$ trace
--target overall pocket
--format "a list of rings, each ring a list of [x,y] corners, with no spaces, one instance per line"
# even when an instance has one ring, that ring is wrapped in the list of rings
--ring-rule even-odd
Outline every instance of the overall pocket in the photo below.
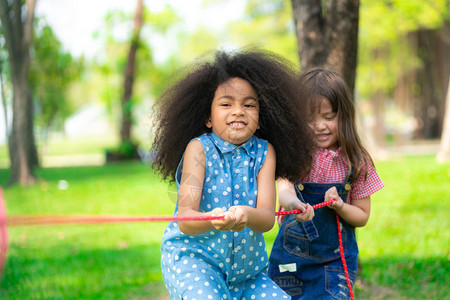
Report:
[[[307,232],[302,223],[299,222],[295,220],[285,220],[290,222],[284,227],[284,233],[283,246],[288,253],[301,257],[309,257],[309,252],[310,240]]]
[[[323,224],[314,224],[312,221],[303,223],[296,221],[294,217],[293,220],[289,220],[284,229],[283,248],[289,253],[296,256],[320,262],[327,262],[340,259],[339,244],[338,239],[337,226],[333,224],[333,226],[326,226],[318,227]],[[343,241],[344,249],[347,249],[347,229],[341,226],[341,230]]]

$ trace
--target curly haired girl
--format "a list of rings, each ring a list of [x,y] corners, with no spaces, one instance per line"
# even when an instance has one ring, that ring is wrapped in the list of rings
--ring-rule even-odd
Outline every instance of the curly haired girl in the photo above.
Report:
[[[263,234],[274,226],[276,199],[275,178],[294,180],[307,174],[312,160],[312,137],[302,110],[302,100],[298,93],[298,75],[293,66],[279,56],[267,51],[244,50],[230,53],[219,51],[212,57],[191,66],[162,96],[158,104],[154,145],[157,154],[153,166],[163,179],[176,180],[178,197],[174,214],[180,216],[224,216],[219,219],[172,222],[167,226],[161,247],[161,264],[164,280],[171,299],[251,299],[255,298],[290,299],[267,275],[268,261]]]

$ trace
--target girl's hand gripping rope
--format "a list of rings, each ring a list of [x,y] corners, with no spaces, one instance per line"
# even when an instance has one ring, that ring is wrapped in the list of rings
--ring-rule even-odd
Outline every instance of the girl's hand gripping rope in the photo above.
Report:
[[[232,206],[228,211],[224,212],[221,208],[217,208],[212,211],[211,210],[212,216],[218,215],[219,216],[224,216],[223,219],[219,219],[213,220],[211,222],[215,229],[219,230],[223,230],[225,231],[230,230],[238,232],[242,231],[247,225],[248,221],[248,218],[244,207],[240,206]]]
[[[229,211],[224,212],[221,208],[215,208],[215,209],[211,211],[211,215],[214,216],[223,216],[223,218],[222,219],[218,219],[212,220],[211,221],[212,226],[216,229],[219,230],[227,231],[232,229],[235,224],[236,220],[234,214]]]
[[[235,223],[232,229],[234,231],[239,232],[243,230],[248,224],[248,217],[245,206],[233,206],[231,207],[230,207],[228,212],[232,214],[235,218]]]
[[[296,215],[296,219],[300,221],[301,222],[312,220],[312,217],[314,217],[314,209],[317,209],[325,206],[329,206],[337,201],[334,199],[330,199],[330,200],[322,202],[312,206],[308,204],[305,204],[300,202],[303,206],[303,210],[302,208],[293,210],[275,212],[276,216],[283,215],[294,214]],[[302,216],[306,216],[304,215],[308,215],[308,218],[305,218]],[[312,216],[309,220],[309,218],[312,214]]]
[[[334,200],[328,207],[334,210],[339,210],[344,206],[344,202],[340,197],[337,191],[336,187],[332,187],[326,191],[325,196],[325,201]]]
[[[298,220],[296,221],[302,222],[311,221],[315,215],[313,207],[308,203],[305,204],[305,203],[299,201],[295,203],[293,209],[295,210],[299,210],[299,213],[295,214],[294,217]]]

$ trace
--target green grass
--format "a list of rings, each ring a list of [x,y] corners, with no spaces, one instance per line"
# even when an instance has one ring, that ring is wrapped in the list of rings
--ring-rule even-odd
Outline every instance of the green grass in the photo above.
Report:
[[[363,277],[370,283],[387,286],[410,299],[450,299],[450,266],[449,262],[450,246],[450,164],[436,164],[434,155],[426,157],[414,157],[382,162],[377,165],[380,174],[387,186],[373,196],[373,211],[368,225],[358,231],[358,237],[363,268]]]
[[[0,299],[158,299],[166,296],[159,264],[159,248],[163,231],[167,223],[147,223],[90,225],[18,226],[9,228],[10,244],[6,266],[0,284]],[[368,225],[357,230],[362,266],[361,282],[355,287],[356,299],[449,299],[450,269],[449,265],[450,235],[449,217],[450,209],[450,164],[438,165],[432,156],[398,158],[377,163],[377,169],[386,186],[372,197],[372,212]],[[25,188],[15,186],[4,191],[9,215],[30,214],[110,214],[133,215],[171,215],[174,208],[174,190],[154,176],[148,165],[138,163],[123,163],[92,167],[41,168],[36,174],[42,179],[36,186]],[[278,229],[276,225],[266,236],[269,252]],[[7,183],[8,171],[0,168],[0,184]],[[58,189],[59,180],[66,180],[69,185],[67,190]]]
[[[5,144],[0,144],[0,168],[4,166],[9,166],[9,161],[8,146]]]
[[[154,297],[165,293],[160,272],[159,257],[159,247],[165,223],[122,223],[105,225],[76,225],[9,227],[10,245],[7,264],[3,274],[0,289],[0,299],[129,299],[141,296]],[[4,191],[9,215],[28,214],[108,214],[131,215],[165,215],[173,213],[174,201],[167,184],[161,182],[151,171],[149,166],[139,163],[128,163],[124,164],[113,164],[100,167],[81,167],[51,168],[39,170],[38,175],[42,180],[38,185],[30,188],[13,187]],[[59,180],[66,180],[70,187],[66,190],[57,189]],[[6,170],[0,170],[1,183],[6,183]]]

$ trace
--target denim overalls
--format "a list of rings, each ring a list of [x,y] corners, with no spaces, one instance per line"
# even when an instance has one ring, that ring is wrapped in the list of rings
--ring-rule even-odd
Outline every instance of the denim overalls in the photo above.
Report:
[[[269,276],[294,299],[349,299],[350,297],[342,262],[340,256],[336,215],[335,211],[327,207],[323,207],[315,210],[315,215],[312,221],[304,222],[298,222],[293,215],[286,215],[274,243],[270,257]],[[298,183],[294,185],[298,198],[303,202],[313,205],[323,202],[325,193],[330,188],[335,186],[341,198],[345,201],[349,192],[352,180],[352,171],[342,183]],[[358,248],[356,241],[354,227],[340,219],[343,244],[346,262],[352,286],[356,277]]]

